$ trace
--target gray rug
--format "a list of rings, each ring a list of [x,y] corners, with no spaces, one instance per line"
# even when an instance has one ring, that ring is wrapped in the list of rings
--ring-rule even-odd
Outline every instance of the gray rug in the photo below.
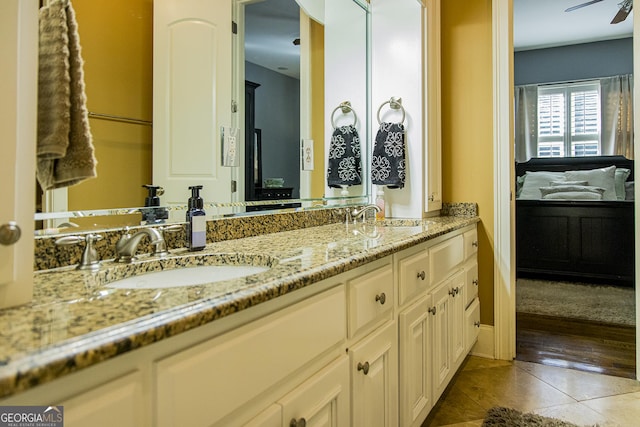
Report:
[[[520,313],[526,313],[580,319],[619,325],[635,326],[635,289],[613,286],[525,279],[520,278],[516,283],[516,311]]]
[[[513,409],[502,407],[492,407],[487,413],[482,425],[484,427],[504,426],[513,427],[579,427],[578,425],[553,418],[545,417],[531,413],[523,413]]]

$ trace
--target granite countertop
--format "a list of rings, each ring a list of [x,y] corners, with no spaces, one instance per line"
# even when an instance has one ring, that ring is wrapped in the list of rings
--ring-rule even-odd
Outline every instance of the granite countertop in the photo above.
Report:
[[[104,261],[100,271],[93,273],[68,267],[36,272],[34,280],[34,297],[31,304],[0,311],[0,398],[20,392],[127,352],[175,335],[347,271],[411,246],[477,222],[477,217],[442,216],[423,220],[410,220],[390,226],[332,224],[208,244],[204,251],[192,253],[184,249],[172,250],[170,259],[161,261],[144,255],[132,265],[117,264],[112,261]],[[104,284],[128,276],[132,268],[139,272],[157,270],[169,267],[205,264],[212,255],[221,263],[232,264],[253,263],[272,267],[268,271],[252,276],[203,285],[158,289],[108,289]]]

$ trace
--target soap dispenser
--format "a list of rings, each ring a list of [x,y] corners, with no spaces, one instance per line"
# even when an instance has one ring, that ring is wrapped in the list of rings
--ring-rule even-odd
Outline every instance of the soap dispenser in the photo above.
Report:
[[[382,188],[378,188],[375,202],[376,206],[380,209],[376,212],[376,220],[384,220],[385,216],[385,205],[384,192]]]
[[[145,200],[144,207],[146,208],[141,209],[143,224],[157,224],[164,223],[167,218],[168,220],[168,211],[166,208],[160,207],[160,195],[164,194],[164,190],[161,186],[145,185],[141,186],[149,191]]]
[[[203,200],[200,196],[199,192],[204,187],[201,185],[188,187],[192,193],[188,201],[188,208],[186,213],[187,229],[187,246],[190,251],[198,251],[204,249],[206,242],[206,215],[203,209]]]

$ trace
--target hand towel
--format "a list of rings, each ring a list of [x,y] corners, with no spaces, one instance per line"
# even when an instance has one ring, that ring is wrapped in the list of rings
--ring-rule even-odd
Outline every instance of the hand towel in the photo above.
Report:
[[[361,185],[361,152],[360,139],[357,131],[354,125],[348,125],[335,128],[331,139],[329,152],[327,178],[328,186],[334,188],[339,188],[343,186]]]
[[[44,190],[70,186],[96,176],[96,162],[88,117],[83,70],[83,63],[76,19],[70,0],[51,0],[48,5],[39,10],[39,72],[38,97],[37,179]]]
[[[406,171],[406,167],[405,154],[406,150],[405,143],[405,131],[404,126],[400,123],[394,123],[382,122],[376,136],[372,159],[372,166],[371,171],[372,183],[376,185],[385,185],[389,188],[403,188],[405,183]]]

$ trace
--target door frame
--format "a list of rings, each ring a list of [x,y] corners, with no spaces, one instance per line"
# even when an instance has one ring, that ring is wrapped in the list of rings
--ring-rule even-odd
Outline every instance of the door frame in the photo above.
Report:
[[[494,119],[493,127],[494,173],[494,225],[495,235],[494,258],[494,355],[497,359],[512,360],[515,356],[515,242],[513,186],[514,161],[513,146],[513,0],[492,0],[493,65],[493,97]],[[640,203],[635,203],[635,265],[636,283],[640,283],[640,240],[637,224],[640,217]],[[634,19],[633,29],[634,75],[640,67],[640,19]],[[640,347],[636,346],[636,379],[640,372]],[[640,152],[640,138],[636,135],[634,139],[634,152]],[[640,112],[636,106],[634,110],[634,123],[640,123]],[[634,107],[636,99],[640,99],[640,88],[634,85]],[[635,292],[636,306],[640,306],[640,292]],[[636,325],[640,325],[640,310],[636,310]],[[640,342],[640,328],[636,327],[636,343]],[[635,200],[639,200],[640,189],[636,187],[634,196]]]

